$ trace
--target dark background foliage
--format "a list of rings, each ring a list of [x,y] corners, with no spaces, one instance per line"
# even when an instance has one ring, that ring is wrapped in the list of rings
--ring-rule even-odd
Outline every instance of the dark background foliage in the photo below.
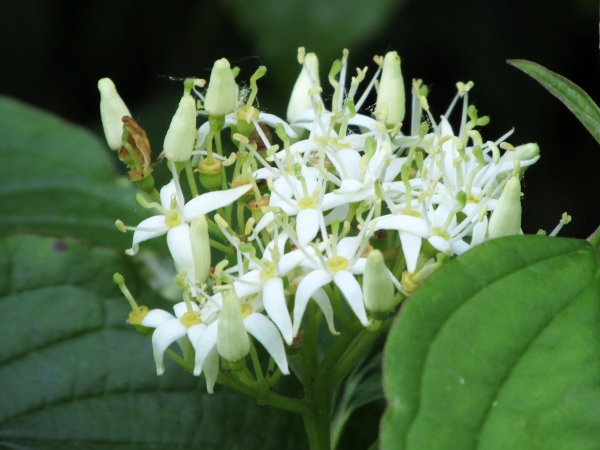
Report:
[[[266,64],[270,72],[261,82],[261,108],[282,115],[298,69],[294,50],[300,45],[319,53],[323,80],[331,60],[339,55],[344,45],[351,50],[351,67],[369,65],[373,56],[394,48],[402,55],[405,80],[421,78],[432,87],[430,101],[436,114],[442,114],[455,93],[454,82],[472,80],[476,86],[471,97],[481,114],[489,114],[493,120],[484,132],[484,139],[494,139],[515,126],[512,144],[538,141],[542,150],[542,161],[525,176],[523,229],[530,234],[540,228],[552,230],[564,210],[573,215],[573,222],[561,233],[565,236],[586,237],[600,221],[595,195],[600,189],[600,178],[596,176],[600,161],[597,145],[575,118],[533,81],[504,62],[508,58],[531,59],[567,77],[585,89],[594,99],[600,99],[598,80],[598,14],[596,2],[589,0],[562,1],[530,0],[487,1],[381,0],[376,2],[295,0],[222,1],[115,1],[83,2],[72,0],[29,0],[10,4],[0,18],[0,52],[4,58],[0,75],[0,92],[22,99],[100,132],[96,83],[100,77],[111,76],[133,113],[149,133],[154,150],[158,152],[182,87],[168,77],[198,76],[207,78],[214,59],[226,57],[242,68],[240,79],[246,81],[258,65]]]

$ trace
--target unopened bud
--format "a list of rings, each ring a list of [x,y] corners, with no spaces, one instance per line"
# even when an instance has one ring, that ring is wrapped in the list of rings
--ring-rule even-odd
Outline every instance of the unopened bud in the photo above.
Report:
[[[381,81],[380,81],[376,104],[376,111],[386,111],[387,115],[383,119],[386,125],[394,125],[404,119],[405,113],[405,99],[404,84],[400,66],[400,58],[396,51],[387,53],[384,59]]]
[[[519,160],[520,161],[525,161],[533,159],[538,157],[540,153],[539,146],[535,143],[527,143],[529,144],[520,145],[516,147],[512,151],[508,151],[505,156],[506,160],[511,161]]]
[[[217,330],[217,349],[219,354],[226,360],[235,362],[244,359],[250,351],[250,341],[246,330],[244,324],[239,301],[236,296],[234,291],[231,289],[222,291],[222,298],[223,306],[219,320]]]
[[[211,74],[207,92],[205,99],[205,109],[210,116],[224,116],[234,111],[237,103],[238,88],[235,82],[234,76],[229,63],[227,59],[223,58],[215,62]]]
[[[491,239],[506,236],[515,235],[519,234],[521,226],[521,216],[522,212],[521,203],[521,190],[520,181],[517,176],[513,176],[507,182],[504,188],[496,206],[491,216],[488,228],[488,238]]]
[[[173,117],[164,141],[164,152],[166,157],[173,161],[180,162],[188,161],[191,157],[194,146],[196,134],[196,110],[195,101],[190,92],[194,84],[192,79],[185,79],[185,85],[184,94],[180,101],[177,111]]]
[[[372,250],[368,256],[363,277],[363,296],[366,309],[373,313],[383,313],[391,311],[395,305],[394,301],[393,284],[384,261],[383,254],[378,250]]]
[[[211,255],[207,220],[203,214],[192,220],[190,232],[192,251],[194,263],[195,275],[195,281],[199,284],[204,282],[208,277],[211,265]]]
[[[315,87],[320,87],[318,61],[317,55],[313,53],[309,53],[304,56],[304,65],[301,70],[300,74],[294,86],[287,111],[287,119],[290,122],[305,110],[312,109],[311,97],[308,92]],[[308,74],[306,70],[308,68]]]
[[[106,139],[109,147],[113,150],[118,150],[122,145],[123,125],[122,116],[132,116],[126,105],[117,92],[114,84],[112,80],[108,78],[103,78],[98,81],[98,87],[101,96],[100,107],[101,118]]]

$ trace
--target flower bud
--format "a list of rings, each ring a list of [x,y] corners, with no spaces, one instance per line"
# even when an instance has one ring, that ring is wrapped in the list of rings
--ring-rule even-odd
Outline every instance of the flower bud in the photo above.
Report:
[[[488,228],[488,238],[491,239],[506,236],[519,234],[521,226],[521,216],[522,212],[521,205],[521,190],[520,181],[517,176],[513,176],[507,182],[504,188],[496,206],[491,216]]]
[[[540,153],[539,146],[535,143],[529,143],[515,147],[513,151],[508,151],[505,157],[507,161],[513,161],[518,160],[521,161],[526,161],[531,160],[538,157]]]
[[[298,115],[304,111],[312,108],[311,96],[308,94],[311,88],[320,86],[319,76],[318,61],[317,55],[313,53],[309,53],[304,56],[304,61],[303,66],[293,89],[287,111],[287,118],[288,122],[293,121]],[[307,67],[310,76],[306,71]]]
[[[372,250],[368,256],[363,277],[363,298],[366,309],[373,313],[383,313],[391,311],[395,305],[394,300],[393,285],[383,258],[383,254],[378,250]]]
[[[101,96],[100,107],[101,118],[106,139],[109,146],[112,150],[118,150],[122,145],[123,126],[122,117],[131,115],[126,105],[117,92],[114,84],[112,80],[108,78],[103,78],[98,81],[98,87]]]
[[[190,232],[192,251],[194,263],[195,275],[195,281],[199,284],[204,282],[208,277],[211,265],[211,257],[207,219],[203,214],[192,220]]]
[[[163,147],[165,156],[172,161],[181,162],[188,161],[191,157],[194,146],[196,134],[196,112],[195,101],[190,92],[193,85],[193,80],[186,78],[185,85],[184,94],[180,101],[177,111],[173,117],[165,138]]]
[[[216,116],[224,116],[234,111],[237,103],[238,88],[236,83],[229,63],[227,59],[223,58],[215,62],[212,70],[208,87],[205,99],[205,109],[209,115]]]
[[[223,305],[217,328],[217,349],[219,354],[225,359],[233,362],[242,360],[250,351],[250,341],[244,325],[243,319],[239,302],[233,290],[226,290],[222,292],[222,299]]]
[[[380,81],[376,104],[376,109],[380,114],[385,112],[383,119],[386,125],[394,125],[404,119],[405,113],[405,99],[404,84],[400,66],[400,58],[396,51],[387,53],[384,59],[381,81]]]

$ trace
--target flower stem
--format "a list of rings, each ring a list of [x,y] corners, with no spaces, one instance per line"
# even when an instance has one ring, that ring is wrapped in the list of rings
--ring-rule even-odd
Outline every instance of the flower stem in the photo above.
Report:
[[[597,248],[600,247],[600,225],[587,239],[593,247]]]
[[[194,176],[193,171],[190,160],[189,160],[185,162],[185,170],[187,178],[188,183],[190,187],[193,197],[195,197],[199,196],[199,192],[197,186]]]

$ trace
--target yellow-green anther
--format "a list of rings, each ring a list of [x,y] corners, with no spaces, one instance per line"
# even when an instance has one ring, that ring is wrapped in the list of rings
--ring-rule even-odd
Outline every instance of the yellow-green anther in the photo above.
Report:
[[[376,139],[372,136],[370,136],[366,138],[364,145],[364,154],[370,158],[372,158],[374,155],[376,151],[377,147],[377,143]]]
[[[512,176],[506,183],[494,211],[491,216],[488,228],[488,239],[519,234],[521,226],[521,216],[522,212],[521,203],[521,190],[520,181],[517,176]]]
[[[223,58],[214,63],[205,99],[205,109],[210,116],[224,116],[234,111],[237,104],[237,97],[238,89],[233,72],[227,59]]]
[[[204,215],[200,215],[191,222],[190,233],[195,273],[195,281],[198,283],[203,283],[208,277],[211,265],[211,255],[210,242],[208,228],[208,223]]]
[[[477,126],[484,126],[490,123],[490,117],[488,116],[484,116],[482,117],[477,119],[475,123],[476,123]]]
[[[333,111],[332,111],[335,115],[338,111],[339,100],[340,92],[340,84],[335,78],[341,71],[343,67],[343,63],[339,60],[335,60],[329,73],[328,78],[329,82],[334,89],[333,100],[332,98]]]
[[[475,145],[472,151],[473,155],[481,166],[485,166],[485,162],[483,157],[483,153],[482,149],[480,145]]]
[[[382,313],[391,311],[395,305],[393,287],[392,281],[388,272],[382,253],[378,250],[372,250],[369,254],[365,265],[365,269],[363,277],[363,298],[366,309],[371,312]]]
[[[400,66],[400,58],[395,51],[386,53],[383,65],[381,81],[380,81],[376,104],[376,110],[382,110],[387,108],[387,115],[384,119],[385,125],[394,125],[404,119],[405,113],[405,100],[404,83]]]
[[[320,87],[318,68],[318,57],[313,53],[309,53],[303,56],[303,66],[293,89],[287,111],[287,120],[291,123],[298,115],[304,111],[312,108],[311,97],[308,92],[314,87]]]
[[[258,68],[250,79],[251,93],[246,103],[246,104],[251,106],[255,99],[258,92],[257,80],[261,78],[266,74],[267,70],[266,66],[260,66]]]
[[[108,78],[103,78],[98,81],[98,88],[101,96],[100,107],[101,118],[106,140],[109,147],[113,150],[118,150],[122,145],[123,127],[122,116],[132,116],[126,105],[119,95],[112,80]]]
[[[196,108],[195,101],[190,92],[194,85],[193,79],[186,79],[184,85],[185,85],[184,94],[181,99],[177,111],[173,117],[165,138],[163,146],[165,155],[170,161],[181,162],[189,161],[193,152],[196,136]]]
[[[250,351],[250,341],[244,325],[240,304],[233,289],[222,290],[222,301],[223,305],[220,316],[217,328],[217,349],[219,354],[225,359],[229,361],[239,361],[246,357]]]

